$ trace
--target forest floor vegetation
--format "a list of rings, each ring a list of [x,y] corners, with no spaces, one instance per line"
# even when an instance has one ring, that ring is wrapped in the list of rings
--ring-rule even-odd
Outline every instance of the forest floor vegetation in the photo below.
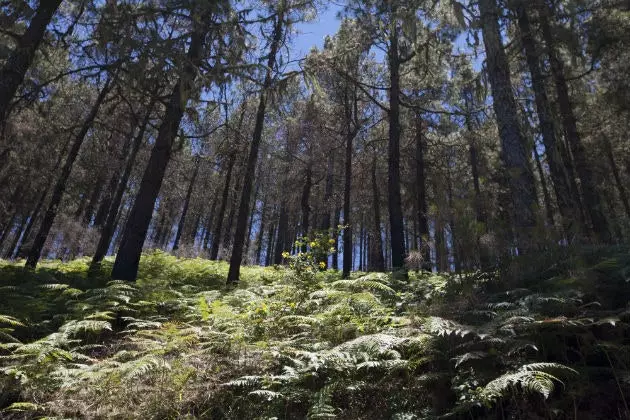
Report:
[[[106,258],[99,273],[89,273],[89,257],[67,262],[43,261],[35,272],[18,263],[0,262],[0,418],[78,418],[339,419],[431,419],[435,418],[596,419],[629,419],[630,383],[630,252],[623,247],[554,251],[529,261],[520,260],[516,269],[458,274],[410,273],[408,282],[395,281],[389,274],[357,272],[344,281],[338,271],[313,269],[294,260],[290,268],[243,266],[238,287],[225,288],[228,263],[197,259],[181,259],[159,251],[143,254],[137,283],[107,280],[113,261]],[[504,282],[507,271],[514,279]]]

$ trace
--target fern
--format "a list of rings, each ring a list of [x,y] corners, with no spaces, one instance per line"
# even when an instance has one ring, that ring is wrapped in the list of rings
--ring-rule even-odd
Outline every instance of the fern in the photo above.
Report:
[[[516,372],[503,375],[491,381],[483,388],[482,397],[488,400],[492,400],[509,395],[512,391],[519,388],[526,392],[532,392],[540,394],[546,399],[555,390],[555,383],[563,383],[559,377],[578,374],[575,370],[566,366],[555,363],[534,363],[523,366]]]

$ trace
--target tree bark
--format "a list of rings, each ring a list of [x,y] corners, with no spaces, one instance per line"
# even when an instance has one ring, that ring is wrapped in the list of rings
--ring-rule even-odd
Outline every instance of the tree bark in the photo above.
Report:
[[[305,180],[302,192],[301,200],[302,222],[302,236],[305,240],[308,238],[310,226],[310,215],[311,209],[310,202],[310,197],[312,185],[312,162],[309,162],[306,167]],[[306,252],[307,248],[304,244],[302,251]]]
[[[118,218],[122,212],[121,205],[126,188],[134,167],[137,155],[140,149],[148,123],[155,104],[155,99],[152,99],[143,120],[133,141],[132,147],[126,162],[124,170],[117,186],[116,191],[107,210],[107,216],[104,222],[96,249],[90,266],[90,270],[96,269],[106,255],[111,243],[118,222]]]
[[[251,197],[252,188],[264,125],[264,121],[267,103],[267,96],[273,83],[273,74],[276,63],[276,56],[279,50],[283,34],[284,16],[284,4],[283,0],[279,6],[278,13],[274,27],[272,37],[268,58],[267,69],[260,96],[255,125],[254,129],[247,162],[242,191],[238,212],[229,269],[228,273],[227,282],[231,284],[238,283],[240,276],[240,266],[242,261],[244,241]]]
[[[183,231],[185,222],[189,207],[190,201],[199,169],[200,163],[201,161],[199,156],[196,156],[194,170],[187,190],[181,215],[178,223],[176,237],[173,246],[173,251],[175,251],[179,248],[179,244]]]
[[[404,270],[405,262],[404,226],[403,221],[400,172],[400,138],[401,134],[400,113],[400,69],[401,63],[399,52],[398,24],[394,23],[390,34],[389,47],[387,52],[390,77],[389,98],[389,110],[388,114],[389,120],[388,165],[388,202],[390,225],[392,271]]]
[[[351,197],[352,175],[352,166],[353,144],[355,133],[347,126],[348,131],[346,137],[345,160],[345,171],[343,216],[344,220],[343,239],[343,257],[342,278],[348,278],[352,269],[353,253],[352,231],[353,229],[351,215]],[[348,125],[351,123],[347,121]]]
[[[422,120],[420,115],[415,115],[415,129],[416,153],[415,157],[416,175],[416,186],[417,190],[416,199],[417,220],[419,232],[419,249],[422,255],[422,270],[431,271],[430,251],[429,240],[430,235],[427,214],[427,203],[425,165],[424,156],[423,127]]]
[[[231,179],[234,166],[236,159],[236,151],[231,151],[228,159],[226,172],[219,210],[215,217],[215,226],[212,235],[212,243],[210,255],[210,260],[217,260],[221,241],[221,236],[223,229],[223,223],[226,209],[229,198]]]
[[[614,152],[610,140],[607,136],[602,134],[605,151],[615,182],[622,203],[625,211],[626,217],[630,219],[630,203],[626,189],[624,183],[622,179],[617,165],[614,158]]]
[[[577,191],[573,191],[569,182],[561,151],[562,143],[557,141],[550,103],[546,91],[544,77],[539,60],[540,54],[537,50],[534,35],[526,9],[526,3],[521,0],[516,4],[516,9],[523,47],[531,78],[534,94],[537,114],[547,160],[560,214],[563,219],[566,231],[574,223],[580,223],[580,208],[579,195]]]
[[[565,135],[573,156],[575,171],[580,180],[581,189],[584,200],[584,208],[592,224],[591,228],[597,240],[605,243],[610,240],[610,233],[607,221],[602,211],[600,195],[597,191],[593,172],[586,156],[586,151],[577,128],[577,121],[574,113],[569,94],[569,88],[565,76],[564,64],[558,54],[550,23],[552,12],[543,0],[537,0],[540,17],[541,28],[547,49],[551,70],[556,87],[556,93]]]
[[[69,178],[75,161],[78,155],[83,142],[95,119],[102,103],[105,99],[113,83],[110,76],[99,94],[89,113],[82,124],[81,128],[75,138],[54,188],[52,194],[50,202],[41,225],[28,255],[26,263],[26,267],[35,268],[39,260],[47,238],[56,216]]]
[[[155,205],[171,154],[173,146],[185,108],[192,91],[193,85],[201,59],[202,51],[207,28],[196,28],[193,32],[182,73],[173,90],[148,163],[141,182],[139,190],[125,226],[119,250],[112,271],[112,278],[130,281],[135,281],[137,274],[140,257]]]
[[[520,127],[516,104],[513,94],[508,61],[502,44],[500,28],[498,22],[498,12],[496,0],[480,0],[479,4],[481,15],[483,36],[487,57],[487,71],[492,89],[493,105],[497,121],[502,146],[501,157],[505,167],[507,181],[510,193],[510,212],[511,222],[515,229],[516,241],[520,253],[526,253],[528,249],[532,247],[533,229],[536,224],[536,213],[537,203],[534,179],[528,157],[530,149]]]
[[[17,91],[24,79],[25,75],[33,60],[36,52],[46,32],[46,28],[51,21],[53,16],[61,4],[62,0],[40,0],[38,8],[25,33],[21,36],[15,49],[11,54],[4,66],[0,71],[0,127],[4,126],[9,109],[10,104]]]
[[[385,271],[385,264],[383,256],[383,243],[381,233],[380,199],[377,175],[377,165],[376,156],[373,157],[371,172],[372,193],[373,209],[374,214],[373,239],[369,242],[372,244],[373,252],[370,259],[372,263],[372,267],[371,270],[379,272]]]

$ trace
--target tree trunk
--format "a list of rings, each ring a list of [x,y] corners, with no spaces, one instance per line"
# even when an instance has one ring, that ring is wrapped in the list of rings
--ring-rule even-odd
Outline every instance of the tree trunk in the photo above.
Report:
[[[286,205],[283,198],[280,209],[279,216],[277,233],[277,237],[275,241],[273,263],[276,264],[280,264],[282,261],[282,253],[287,250],[285,248],[288,242],[288,227],[289,217]]]
[[[416,154],[415,158],[416,172],[416,186],[417,190],[416,199],[417,220],[419,232],[419,249],[422,255],[422,270],[431,271],[430,251],[429,240],[430,235],[427,214],[426,181],[424,156],[423,133],[422,119],[420,115],[415,115],[415,128]]]
[[[308,162],[306,169],[305,180],[302,192],[301,199],[302,223],[302,236],[304,239],[308,238],[310,226],[310,216],[311,208],[309,204],[312,185],[312,162]],[[302,251],[306,253],[306,245],[304,245]]]
[[[352,161],[354,132],[348,126],[348,131],[346,137],[344,187],[344,195],[343,216],[344,220],[343,239],[343,259],[342,278],[348,278],[352,269],[353,253],[352,232],[353,228],[351,218],[351,196],[352,174]],[[350,120],[346,122],[350,125]]]
[[[614,159],[614,152],[612,146],[608,137],[602,134],[605,151],[615,182],[617,188],[619,193],[619,196],[623,205],[626,217],[630,219],[630,203],[626,189],[624,183],[622,179],[617,165]]]
[[[492,89],[493,105],[497,121],[502,146],[501,157],[505,167],[507,181],[510,193],[510,212],[511,222],[515,229],[516,241],[520,253],[524,253],[532,247],[533,229],[536,224],[536,213],[537,203],[534,179],[528,159],[530,149],[520,127],[515,99],[513,95],[508,62],[502,43],[501,38],[496,0],[480,0],[479,4],[481,15],[483,36],[487,58],[487,71]]]
[[[374,155],[372,163],[371,177],[372,185],[372,196],[374,217],[373,236],[373,240],[370,242],[374,250],[370,258],[372,267],[371,270],[379,272],[385,271],[385,263],[383,257],[383,246],[381,232],[380,200],[380,196],[378,187],[376,157]]]
[[[560,150],[562,143],[557,141],[550,103],[546,92],[544,76],[539,61],[540,54],[537,50],[534,35],[526,9],[525,1],[520,0],[516,6],[519,26],[526,59],[529,68],[535,99],[537,115],[551,177],[558,204],[560,214],[564,221],[565,230],[570,227],[571,223],[580,223],[580,218],[579,214],[580,210],[579,195],[577,191],[573,191],[569,182]]]
[[[81,146],[97,115],[101,105],[108,93],[113,83],[111,78],[108,78],[103,88],[99,94],[89,113],[85,119],[71,147],[58,179],[53,190],[50,202],[41,225],[28,255],[26,263],[26,267],[35,268],[39,260],[47,238],[56,216],[69,178],[75,161],[79,153]]]
[[[22,216],[20,223],[15,231],[14,237],[5,253],[5,259],[9,259],[13,258],[14,252],[22,235],[25,225],[27,221],[27,216]]]
[[[337,228],[340,223],[340,208],[336,207],[334,215],[334,230],[333,228],[334,235],[333,239],[334,241],[334,245],[335,251],[332,256],[332,268],[338,271],[339,265],[339,260],[338,262],[339,252],[339,234]]]
[[[82,221],[84,225],[89,226],[91,223],[94,210],[98,202],[102,192],[103,184],[105,181],[105,173],[99,174],[91,194],[83,211],[83,216]]]
[[[107,214],[95,252],[90,266],[90,270],[96,269],[107,253],[117,225],[118,225],[118,218],[122,212],[121,205],[126,188],[134,167],[137,155],[140,149],[148,123],[156,100],[152,99],[143,120],[133,141],[133,144],[123,172],[121,176],[109,207]]]
[[[228,158],[226,172],[219,210],[215,217],[215,226],[212,235],[212,243],[210,255],[210,260],[217,260],[220,246],[224,218],[227,205],[229,199],[231,179],[234,166],[236,159],[236,152],[232,151]]]
[[[323,203],[323,209],[320,228],[323,231],[328,231],[331,227],[331,200],[333,195],[334,181],[334,159],[335,153],[331,153],[328,162],[327,168],[325,188]]]
[[[270,226],[268,234],[268,242],[265,259],[265,266],[270,266],[273,260],[272,258],[274,251],[274,236],[276,229],[274,224],[272,223]]]
[[[587,158],[585,149],[577,129],[577,122],[570,99],[568,86],[565,76],[564,64],[558,54],[550,24],[551,11],[543,0],[537,0],[540,13],[541,30],[546,44],[551,70],[556,87],[556,93],[565,135],[573,156],[575,171],[580,180],[581,189],[584,200],[584,207],[592,224],[592,231],[598,240],[605,243],[611,239],[607,221],[601,209],[601,199],[597,191],[593,172]]]
[[[142,179],[138,193],[126,223],[121,242],[112,272],[112,278],[131,281],[135,281],[137,274],[140,257],[155,205],[171,154],[173,146],[185,108],[191,93],[201,59],[202,51],[207,28],[201,29],[197,28],[192,34],[186,62],[179,80],[173,90],[147,166]]]
[[[184,227],[186,217],[188,212],[190,201],[195,184],[201,160],[199,156],[195,156],[195,165],[193,173],[187,190],[181,215],[178,223],[176,237],[173,246],[173,251],[175,251],[179,248],[179,244]]]
[[[551,202],[551,198],[547,184],[546,177],[544,172],[539,154],[535,143],[534,145],[533,152],[537,170],[539,174],[540,182],[543,194],[543,200],[545,207],[545,211],[549,227],[553,227],[555,223],[554,221],[553,208]]]
[[[240,272],[240,267],[242,260],[244,239],[250,204],[253,181],[255,173],[259,149],[264,127],[264,121],[266,109],[268,92],[272,86],[273,82],[273,73],[276,63],[276,56],[280,48],[283,33],[284,17],[284,2],[281,2],[273,31],[267,65],[267,69],[260,96],[253,135],[247,162],[242,191],[238,212],[229,269],[228,273],[227,282],[233,284],[239,282]]]
[[[389,131],[388,154],[388,202],[390,225],[392,271],[404,270],[405,258],[404,231],[401,192],[400,167],[400,138],[401,134],[400,115],[400,65],[398,33],[398,28],[396,22],[390,36],[390,43],[388,51],[388,60],[390,77],[389,100]]]
[[[20,38],[15,49],[10,55],[2,69],[0,69],[0,127],[3,126],[6,119],[10,103],[24,79],[25,75],[33,60],[37,49],[41,42],[46,32],[46,28],[51,21],[53,16],[62,2],[62,0],[41,0],[36,12],[24,34]]]

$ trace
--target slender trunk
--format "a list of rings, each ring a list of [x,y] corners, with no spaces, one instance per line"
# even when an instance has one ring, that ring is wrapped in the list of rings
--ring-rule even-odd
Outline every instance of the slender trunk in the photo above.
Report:
[[[212,230],[215,214],[216,207],[218,204],[218,197],[215,193],[214,196],[206,225],[206,232],[205,236],[203,240],[203,249],[208,249],[209,242],[212,238]]]
[[[312,185],[312,164],[313,163],[309,162],[306,169],[305,180],[302,192],[301,200],[302,222],[302,238],[308,238],[310,226],[310,216],[311,208],[309,203]],[[306,253],[306,245],[304,245],[302,251]]]
[[[5,259],[9,259],[13,258],[14,252],[23,233],[23,230],[27,221],[28,216],[23,215],[21,219],[20,223],[15,231],[14,237],[5,253]],[[0,241],[0,245],[1,243],[3,241]]]
[[[626,189],[624,183],[622,179],[617,165],[614,159],[614,152],[611,144],[609,139],[606,135],[602,135],[605,151],[615,182],[627,218],[630,218],[630,203]]]
[[[353,253],[352,232],[353,228],[351,218],[351,197],[352,175],[352,161],[354,132],[348,127],[348,131],[346,137],[345,162],[345,173],[343,215],[344,219],[343,242],[343,261],[342,278],[348,278],[352,269]],[[351,122],[347,121],[348,125]]]
[[[143,120],[133,141],[132,148],[127,159],[125,167],[114,194],[110,205],[106,212],[107,214],[93,258],[91,262],[90,269],[94,269],[98,267],[109,250],[110,244],[118,223],[118,218],[122,212],[121,205],[126,188],[134,167],[137,155],[141,147],[145,132],[149,122],[151,113],[155,103],[155,99],[152,99]]]
[[[447,195],[449,211],[449,221],[451,245],[451,253],[454,267],[456,272],[459,273],[460,271],[460,251],[458,245],[457,228],[455,219],[454,214],[454,204],[453,193],[452,178],[450,166],[447,169]]]
[[[26,263],[26,267],[35,268],[41,256],[45,243],[57,214],[63,195],[75,161],[79,153],[81,146],[97,115],[101,105],[108,93],[112,85],[112,81],[110,77],[99,94],[89,113],[83,123],[79,132],[75,138],[54,188],[52,194],[50,202],[41,225],[28,255]]]
[[[280,5],[273,32],[267,64],[267,70],[263,84],[256,116],[256,120],[249,152],[238,212],[229,269],[228,273],[227,282],[233,284],[239,282],[240,272],[240,267],[242,260],[244,239],[250,204],[253,180],[255,173],[259,149],[264,127],[264,121],[267,103],[267,96],[273,83],[273,73],[276,63],[276,56],[280,48],[283,34],[284,14],[284,0]]]
[[[190,201],[195,184],[201,160],[199,156],[196,156],[195,161],[195,165],[193,173],[187,190],[181,215],[178,223],[176,237],[173,246],[173,251],[175,251],[179,248],[179,244],[184,227],[186,217],[188,212]]]
[[[197,70],[201,60],[206,28],[202,29],[197,28],[192,34],[186,62],[181,75],[173,90],[148,163],[141,182],[139,190],[126,223],[121,242],[112,271],[112,278],[132,281],[136,280],[140,257],[155,205],[171,154],[173,146],[185,108],[192,91],[194,81],[197,75]]]
[[[231,179],[234,166],[236,159],[236,152],[232,151],[228,159],[223,191],[222,190],[221,202],[218,213],[215,217],[215,226],[212,235],[212,243],[210,255],[210,260],[217,260],[221,241],[221,236],[223,225],[224,216],[229,198]]]
[[[321,220],[322,222],[320,228],[323,231],[328,231],[331,227],[331,210],[330,205],[333,194],[334,180],[334,159],[335,153],[331,153],[329,157],[327,169],[325,188],[323,204],[323,212]]]
[[[520,127],[515,99],[513,95],[508,62],[502,43],[501,38],[496,0],[480,0],[479,4],[481,15],[483,36],[487,58],[487,71],[492,89],[493,103],[502,145],[501,156],[505,169],[505,173],[510,193],[510,218],[516,234],[516,244],[519,248],[520,254],[525,252],[532,247],[533,232],[536,222],[536,195],[534,179],[529,163],[528,155],[530,149]]]
[[[543,198],[548,225],[551,227],[555,225],[553,213],[553,208],[551,202],[551,198],[547,184],[546,177],[542,165],[540,157],[536,145],[534,145],[533,152],[538,173],[539,173],[540,182],[543,194]]]
[[[260,264],[262,250],[264,238],[266,217],[267,213],[267,207],[264,202],[263,202],[259,228],[257,237],[256,242],[255,260],[255,264]]]
[[[551,70],[556,87],[556,93],[565,135],[573,156],[575,171],[580,180],[581,189],[584,200],[584,207],[591,221],[593,233],[598,240],[605,243],[610,239],[610,234],[607,221],[601,209],[601,200],[596,187],[593,171],[586,155],[586,151],[577,128],[577,121],[574,113],[569,94],[569,88],[565,76],[564,64],[556,49],[556,42],[550,24],[551,11],[544,1],[538,0],[540,15],[541,30],[546,44]]]
[[[270,266],[272,262],[272,257],[274,249],[274,236],[276,228],[273,222],[270,226],[268,234],[268,243],[266,253],[265,264],[263,265],[268,266]]]
[[[289,217],[285,202],[283,201],[280,208],[277,233],[277,238],[275,242],[275,247],[273,261],[274,264],[280,264],[282,261],[282,253],[287,250],[285,248],[288,242],[288,227]]]
[[[105,174],[101,173],[98,177],[95,184],[89,199],[83,211],[83,223],[88,227],[92,221],[92,217],[96,206],[98,202],[102,192],[103,184],[105,180]]]
[[[534,35],[526,9],[527,6],[524,1],[520,0],[516,6],[519,26],[526,59],[530,71],[536,106],[536,110],[552,182],[557,199],[559,212],[565,222],[565,229],[573,223],[580,223],[579,210],[579,203],[574,200],[579,197],[577,191],[572,191],[567,175],[560,150],[562,143],[557,141],[550,103],[545,88],[545,82],[539,59],[540,54],[537,50]],[[549,206],[546,211],[549,212]]]
[[[393,23],[395,27],[391,31],[388,53],[388,60],[390,77],[389,100],[389,131],[388,154],[388,202],[390,225],[391,247],[391,258],[393,271],[404,270],[405,253],[403,215],[402,208],[400,172],[400,138],[401,134],[400,113],[400,65],[398,33],[397,23]]]
[[[251,241],[251,236],[253,228],[254,221],[256,213],[256,207],[260,186],[260,181],[258,181],[256,185],[255,191],[253,197],[248,224],[246,239],[245,241],[244,254],[247,258]]]
[[[4,242],[9,236],[11,232],[12,231],[18,214],[18,210],[15,210],[5,227],[0,235],[0,251]]]
[[[425,165],[424,157],[423,130],[421,115],[416,115],[415,120],[415,129],[416,151],[415,161],[416,171],[416,183],[417,193],[416,200],[417,221],[419,228],[419,249],[422,255],[422,270],[431,271],[429,236],[429,230],[427,214],[427,203]]]
[[[374,240],[372,241],[374,250],[373,255],[371,258],[372,262],[372,271],[382,272],[385,271],[385,263],[383,257],[383,243],[381,233],[380,199],[377,176],[377,165],[376,156],[373,157],[371,176],[372,186],[372,195],[374,220],[373,232]]]
[[[332,268],[338,271],[339,265],[339,260],[338,262],[339,252],[339,234],[337,228],[340,223],[340,208],[336,207],[334,215],[334,227],[333,231],[334,237],[333,236],[334,244],[335,251],[332,256]]]
[[[46,32],[46,28],[51,21],[53,16],[62,2],[62,0],[41,0],[36,12],[24,34],[21,36],[15,48],[0,71],[0,127],[3,126],[6,119],[10,103],[24,79],[25,75],[33,60],[36,52]]]

